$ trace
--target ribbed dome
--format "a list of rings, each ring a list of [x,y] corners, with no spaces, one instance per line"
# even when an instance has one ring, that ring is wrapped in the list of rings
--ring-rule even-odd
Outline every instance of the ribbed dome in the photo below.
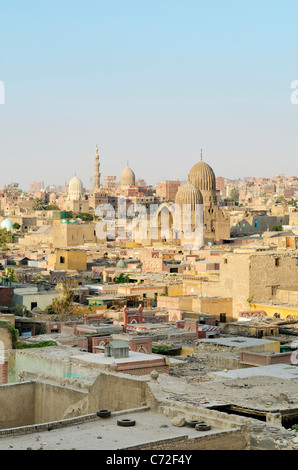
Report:
[[[2,221],[1,225],[1,229],[13,230],[13,224],[11,220],[7,218],[6,218]]]
[[[126,167],[121,174],[120,180],[121,186],[135,186],[135,175],[133,171],[128,167]]]
[[[189,173],[188,180],[201,191],[216,191],[216,181],[214,172],[210,166],[206,162],[200,161],[192,167]]]
[[[83,195],[83,184],[81,180],[76,176],[72,178],[69,184],[68,193],[68,198],[72,200],[78,200],[82,199]]]
[[[199,189],[192,184],[192,183],[188,181],[185,185],[181,186],[178,191],[175,198],[175,203],[181,207],[182,209],[185,204],[191,205],[191,210],[195,210],[195,206],[201,204],[203,204],[203,198],[201,193]]]

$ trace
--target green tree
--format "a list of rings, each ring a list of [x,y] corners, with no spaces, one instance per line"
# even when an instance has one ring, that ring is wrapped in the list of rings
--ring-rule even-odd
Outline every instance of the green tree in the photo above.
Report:
[[[0,245],[3,247],[5,247],[7,243],[13,243],[14,239],[13,233],[5,228],[4,229],[0,229]]]
[[[57,205],[51,204],[49,205],[43,206],[43,209],[47,211],[54,210],[59,210],[59,207]]]
[[[12,282],[17,282],[17,278],[15,276],[14,269],[8,267],[6,272],[6,276],[8,279],[11,285]]]
[[[236,188],[232,188],[230,195],[230,199],[234,202],[236,203],[237,202],[238,204],[239,200],[239,190]]]
[[[39,198],[35,198],[32,203],[32,210],[37,211],[43,210],[44,209],[42,200]]]
[[[124,274],[125,273],[121,273],[120,275],[115,277],[115,284],[129,283],[129,276]]]
[[[32,317],[32,315],[30,311],[24,306],[16,305],[16,306],[10,309],[13,314],[20,317]]]
[[[15,230],[19,230],[21,227],[21,225],[16,222],[13,224],[13,229]]]
[[[92,221],[93,221],[94,217],[92,214],[88,213],[74,213],[73,216],[73,218],[78,218],[82,220],[83,221],[87,221],[85,222]]]
[[[272,230],[275,231],[283,231],[283,229],[281,225],[280,224],[276,224],[273,228]]]
[[[58,286],[59,291],[60,289],[59,297],[53,299],[52,304],[47,307],[48,311],[52,311],[60,317],[65,317],[72,316],[74,312],[74,307],[75,305],[73,299],[73,286],[69,283],[65,283],[67,284],[62,284]]]

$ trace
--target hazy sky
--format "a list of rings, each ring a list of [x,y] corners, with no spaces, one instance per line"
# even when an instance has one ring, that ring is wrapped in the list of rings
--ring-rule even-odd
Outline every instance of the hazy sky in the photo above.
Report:
[[[44,180],[46,184],[62,184],[77,174],[88,189],[93,174],[95,147],[99,144],[102,175],[120,175],[128,160],[137,177],[153,184],[163,179],[186,179],[190,169],[200,158],[200,149],[203,148],[204,160],[212,166],[217,176],[232,178],[251,176],[298,175],[298,106],[291,102],[291,82],[298,79],[298,4],[296,0],[251,0],[244,3],[234,0],[104,0],[53,0],[49,1],[12,0],[2,3],[0,14],[0,79],[5,85],[5,104],[0,104],[0,154],[1,162],[0,185],[18,181],[23,189],[28,189],[30,182]]]

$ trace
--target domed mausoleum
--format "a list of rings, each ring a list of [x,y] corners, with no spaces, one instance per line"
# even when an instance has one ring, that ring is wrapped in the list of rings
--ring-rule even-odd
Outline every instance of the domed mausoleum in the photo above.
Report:
[[[191,208],[191,210],[195,210],[196,205],[203,204],[203,198],[201,193],[200,190],[189,181],[185,184],[186,185],[181,186],[177,192],[175,199],[175,204],[179,205],[182,210],[184,205],[189,205]]]
[[[13,224],[11,220],[7,218],[6,218],[2,221],[1,225],[1,229],[13,230]]]
[[[76,176],[75,176],[70,180],[69,184],[68,193],[68,200],[78,201],[79,200],[83,199],[84,192],[83,188],[83,184],[81,180]]]
[[[135,182],[136,178],[135,179],[135,174],[132,169],[127,166],[122,172],[120,178],[120,183],[122,187],[129,186],[135,186]]]

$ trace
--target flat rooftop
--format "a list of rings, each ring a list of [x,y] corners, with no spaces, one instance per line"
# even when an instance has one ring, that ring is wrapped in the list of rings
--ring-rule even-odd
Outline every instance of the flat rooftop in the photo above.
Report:
[[[199,432],[192,428],[184,427],[176,427],[171,424],[171,418],[165,416],[151,411],[138,411],[128,412],[112,413],[111,417],[107,419],[97,418],[91,419],[69,426],[55,429],[35,432],[23,435],[15,435],[7,437],[0,437],[0,450],[26,450],[29,448],[36,450],[42,449],[47,450],[118,450],[166,439],[176,439],[185,436],[192,438],[204,435],[217,433],[222,431],[213,427],[209,431]],[[136,421],[136,425],[128,428],[117,425],[117,419],[132,419]]]
[[[246,368],[242,369],[230,370],[227,372],[220,371],[218,372],[213,372],[214,375],[232,379],[237,378],[263,377],[273,377],[283,379],[298,379],[298,367],[294,365],[284,364],[273,364],[271,365]]]
[[[208,343],[218,345],[231,347],[239,349],[245,349],[257,346],[267,345],[276,343],[278,341],[256,338],[238,336],[236,337],[226,337],[207,339],[200,339],[198,343]]]
[[[159,359],[164,359],[164,357],[156,354],[149,354],[141,353],[133,351],[129,351],[129,357],[120,358],[108,357],[105,356],[104,353],[96,353],[98,354],[88,353],[83,355],[79,355],[71,356],[70,359],[72,361],[76,361],[85,362],[89,364],[98,365],[110,365],[114,363],[121,364],[121,363],[150,362],[155,361]]]

